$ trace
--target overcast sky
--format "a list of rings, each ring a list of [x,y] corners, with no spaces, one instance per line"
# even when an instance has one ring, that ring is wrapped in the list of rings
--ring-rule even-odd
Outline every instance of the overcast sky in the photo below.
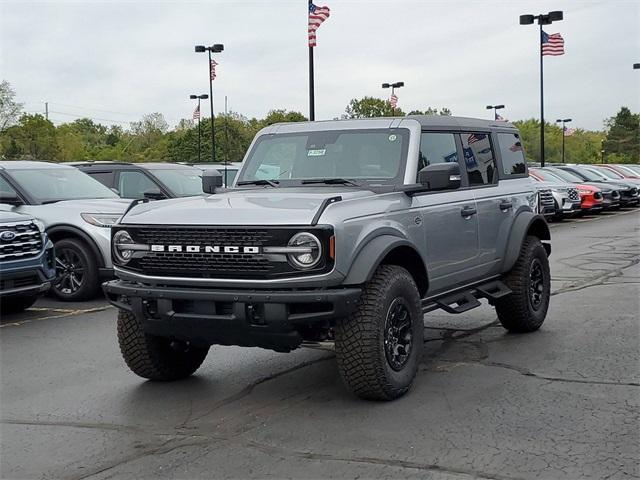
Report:
[[[332,16],[319,28],[316,52],[316,119],[328,119],[340,116],[351,98],[369,95],[383,98],[389,95],[379,87],[382,82],[404,81],[406,86],[398,91],[399,106],[405,110],[448,106],[456,116],[490,117],[486,104],[505,104],[504,117],[513,120],[539,116],[538,25],[519,26],[519,14],[564,10],[564,20],[544,28],[549,33],[561,32],[565,40],[565,56],[544,58],[546,119],[573,117],[573,127],[600,129],[604,118],[612,115],[623,105],[640,111],[640,70],[632,70],[632,64],[640,61],[640,0],[564,1],[518,1],[318,0],[316,4],[330,6]],[[226,51],[218,55],[218,77],[213,84],[217,111],[224,110],[224,95],[228,96],[230,109],[248,116],[263,117],[270,108],[287,108],[308,114],[308,85],[306,0],[114,1],[54,1],[40,2],[0,0],[0,78],[9,80],[28,112],[44,111],[43,101],[50,102],[51,119],[58,124],[83,115],[105,123],[119,122],[124,126],[146,113],[160,111],[171,125],[191,116],[193,105],[189,93],[208,93],[206,54],[194,54],[193,45],[223,43]]]

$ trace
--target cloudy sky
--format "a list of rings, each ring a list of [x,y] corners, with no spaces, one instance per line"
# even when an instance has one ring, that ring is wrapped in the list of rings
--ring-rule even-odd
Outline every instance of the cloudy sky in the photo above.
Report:
[[[316,52],[316,119],[340,117],[350,99],[367,95],[386,97],[379,84],[403,80],[407,86],[397,92],[404,110],[447,106],[457,115],[487,118],[486,104],[506,104],[504,116],[512,120],[539,116],[538,25],[519,26],[519,14],[564,10],[564,21],[545,27],[547,33],[562,32],[567,50],[563,57],[545,57],[545,88],[546,118],[572,117],[574,127],[600,129],[604,118],[612,115],[623,105],[640,111],[640,70],[632,70],[632,64],[640,61],[640,2],[636,0],[511,1],[349,0],[317,0],[317,4],[331,7],[331,18],[320,27]],[[306,0],[112,1],[56,1],[0,0],[0,77],[9,81],[28,112],[42,112],[46,100],[55,123],[86,115],[104,123],[126,124],[149,112],[162,112],[170,124],[190,117],[193,106],[187,95],[208,92],[206,55],[193,53],[194,44],[224,43],[225,51],[217,57],[219,75],[214,84],[217,111],[223,110],[225,94],[231,109],[248,116],[264,116],[269,109],[284,108],[308,113],[308,79],[306,31]]]

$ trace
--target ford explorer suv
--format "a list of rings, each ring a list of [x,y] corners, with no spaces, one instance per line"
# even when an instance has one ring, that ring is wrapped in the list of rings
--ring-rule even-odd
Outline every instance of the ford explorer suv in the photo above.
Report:
[[[57,276],[50,291],[62,301],[76,301],[91,298],[99,292],[100,280],[113,276],[110,252],[110,227],[122,214],[130,202],[120,198],[111,190],[74,167],[50,162],[22,161],[0,161],[0,208],[34,217],[43,223],[49,237],[55,244]]]
[[[37,300],[38,296],[48,291],[56,275],[53,245],[45,233],[43,223],[28,216],[0,210],[0,313],[4,314],[18,312],[30,307]]]
[[[533,332],[544,323],[550,299],[550,232],[544,217],[539,214],[539,199],[529,178],[518,130],[509,123],[441,116],[419,116],[270,125],[258,133],[251,144],[231,190],[215,191],[223,183],[220,175],[203,174],[203,187],[211,196],[140,203],[129,210],[111,229],[116,280],[104,284],[105,295],[119,309],[117,327],[120,350],[129,368],[143,378],[166,381],[188,377],[200,367],[211,345],[235,345],[287,352],[302,346],[334,346],[339,371],[347,387],[364,399],[392,400],[406,393],[414,382],[423,346],[424,314],[439,309],[455,315],[479,306],[483,298],[493,305],[503,326],[511,332]]]
[[[122,198],[131,199],[149,198],[154,200],[202,195],[201,170],[190,166],[172,163],[136,163],[114,162],[72,162],[69,164],[74,166],[114,191]]]

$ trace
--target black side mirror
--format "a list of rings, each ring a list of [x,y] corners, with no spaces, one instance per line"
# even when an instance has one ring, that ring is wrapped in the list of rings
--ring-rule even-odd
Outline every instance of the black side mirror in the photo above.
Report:
[[[16,206],[23,205],[24,203],[18,196],[15,192],[5,191],[0,191],[0,204],[6,204]]]
[[[159,190],[148,190],[150,191],[145,191],[143,194],[144,198],[151,200],[160,200],[168,198]]]
[[[461,182],[461,177],[459,163],[439,163],[425,167],[418,172],[418,182],[430,191],[437,190],[459,189]]]
[[[202,180],[202,189],[204,193],[214,194],[216,189],[223,186],[223,177],[220,171],[213,169],[203,171]]]

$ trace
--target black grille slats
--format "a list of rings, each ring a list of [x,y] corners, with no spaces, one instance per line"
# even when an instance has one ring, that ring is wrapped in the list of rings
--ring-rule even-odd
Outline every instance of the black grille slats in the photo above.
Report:
[[[187,228],[183,229],[173,228],[161,229],[141,228],[135,231],[140,241],[150,244],[201,245],[209,244],[222,245],[261,246],[268,244],[273,237],[267,230],[241,229],[231,229]]]
[[[13,232],[15,236],[12,240],[7,241],[0,239],[0,261],[6,261],[34,257],[40,254],[43,248],[42,239],[42,235],[37,226],[31,222],[20,222],[22,223],[0,224],[0,235],[4,232]]]

